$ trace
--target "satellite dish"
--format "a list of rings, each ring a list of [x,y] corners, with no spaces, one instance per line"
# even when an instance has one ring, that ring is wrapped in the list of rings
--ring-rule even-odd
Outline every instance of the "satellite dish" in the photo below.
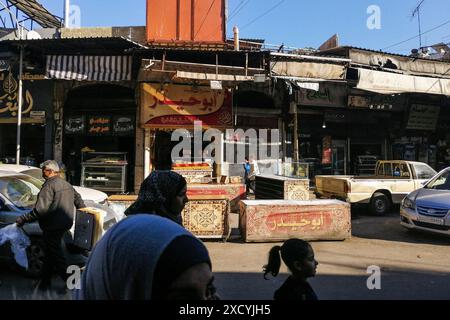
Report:
[[[26,39],[29,40],[37,40],[42,39],[41,35],[38,32],[34,31],[29,31],[26,36]]]

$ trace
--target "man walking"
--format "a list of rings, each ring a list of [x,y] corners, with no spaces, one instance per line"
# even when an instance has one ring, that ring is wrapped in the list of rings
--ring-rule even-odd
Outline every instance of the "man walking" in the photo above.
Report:
[[[46,257],[44,262],[42,278],[39,284],[39,290],[46,290],[50,288],[51,284],[51,279],[54,267],[65,284],[67,279],[67,265],[61,243],[64,234],[71,229],[74,220],[75,206],[77,209],[86,207],[80,196],[69,183],[62,179],[59,174],[60,168],[57,162],[53,160],[49,160],[41,164],[42,173],[43,177],[46,181],[38,195],[35,207],[31,212],[20,217],[16,220],[16,224],[20,227],[27,223],[38,221],[43,233],[43,240],[45,244],[45,249]]]

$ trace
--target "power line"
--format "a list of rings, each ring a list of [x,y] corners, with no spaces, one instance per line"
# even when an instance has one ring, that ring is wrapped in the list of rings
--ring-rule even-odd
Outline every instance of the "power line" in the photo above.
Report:
[[[252,24],[261,18],[265,16],[278,7],[284,2],[286,1],[284,0],[282,0],[280,1],[268,10],[259,16],[254,19],[250,22],[242,27],[242,29],[244,29]]]
[[[229,16],[228,21],[230,21],[237,16],[242,9],[251,1],[249,0],[243,0],[235,9],[230,15],[230,18]]]
[[[211,11],[216,0],[213,0],[210,7],[209,8],[199,28],[196,33],[195,32],[194,39],[193,39],[194,41],[196,37],[200,31],[204,24],[207,18]]]
[[[450,20],[449,20],[444,23],[436,27],[426,31],[416,36],[410,38],[406,40],[400,42],[381,49],[381,51],[383,51],[392,47],[394,47],[404,43],[408,42],[417,38],[421,36],[422,35],[429,33],[442,27],[450,23]]]

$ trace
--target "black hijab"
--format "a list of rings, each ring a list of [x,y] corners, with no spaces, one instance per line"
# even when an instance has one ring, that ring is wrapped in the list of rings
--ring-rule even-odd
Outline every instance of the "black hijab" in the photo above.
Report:
[[[138,199],[124,212],[127,216],[144,213],[153,214],[168,218],[180,224],[182,224],[181,212],[172,212],[171,207],[171,203],[179,193],[187,184],[186,180],[179,174],[175,172],[166,170],[155,170],[145,179],[140,188]]]

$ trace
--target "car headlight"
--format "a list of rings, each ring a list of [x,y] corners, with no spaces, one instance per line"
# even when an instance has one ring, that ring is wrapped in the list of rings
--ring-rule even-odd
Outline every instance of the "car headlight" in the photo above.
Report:
[[[405,197],[402,202],[402,206],[405,208],[411,209],[414,210],[416,209],[416,206],[415,201],[407,197]]]

